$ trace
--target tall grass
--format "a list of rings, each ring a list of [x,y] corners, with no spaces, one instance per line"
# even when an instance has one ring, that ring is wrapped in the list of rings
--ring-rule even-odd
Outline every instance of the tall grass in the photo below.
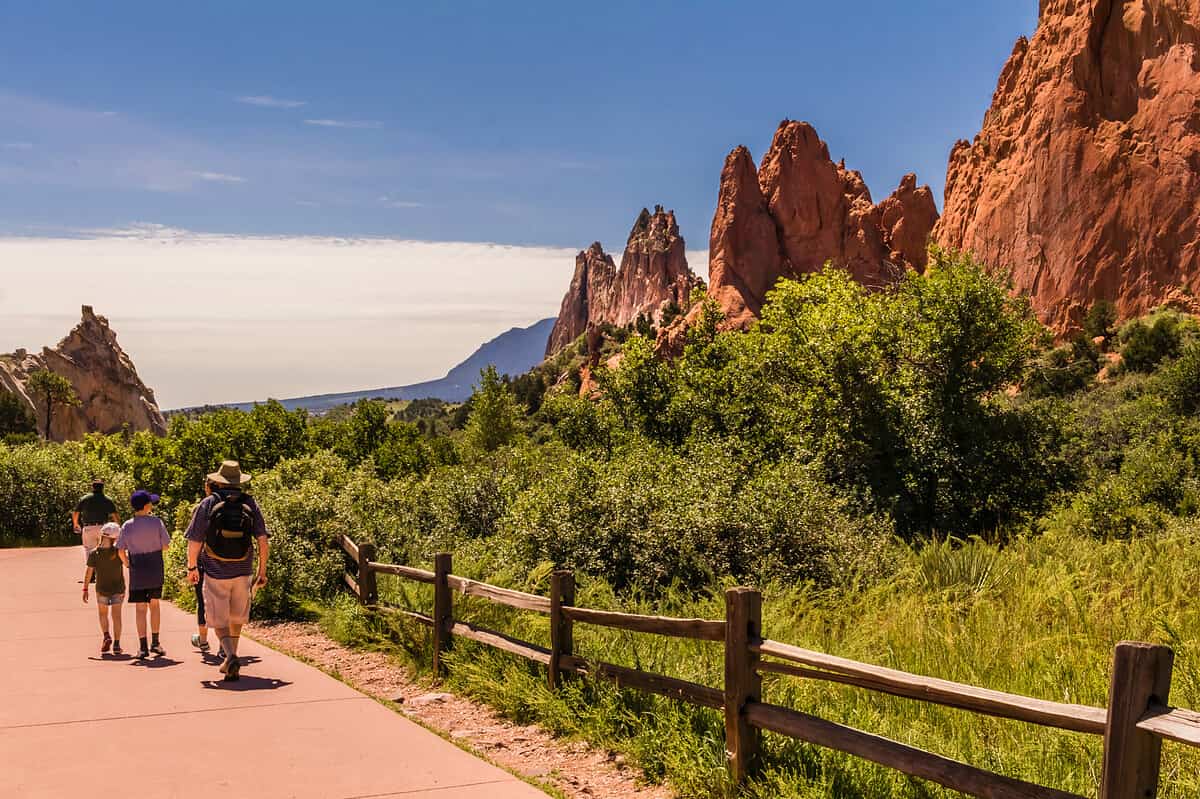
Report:
[[[1179,525],[1160,537],[1102,543],[1061,534],[1015,541],[1000,549],[981,542],[943,542],[897,553],[900,568],[895,578],[853,591],[822,592],[794,586],[765,586],[764,625],[767,637],[877,664],[1039,698],[1101,706],[1106,704],[1110,658],[1117,642],[1130,639],[1170,644],[1177,652],[1172,704],[1200,707],[1200,614],[1194,591],[1200,568],[1200,532],[1194,525]],[[723,771],[723,729],[718,713],[581,679],[556,694],[546,690],[543,669],[465,641],[457,641],[449,658],[451,687],[487,702],[509,716],[626,753],[653,779],[669,781],[683,797],[733,796]],[[766,699],[1012,776],[1089,796],[1094,795],[1102,756],[1100,738],[986,717],[821,682],[769,676],[763,688]],[[742,794],[751,797],[943,797],[951,792],[837,753],[767,734],[763,775]],[[580,654],[716,686],[722,684],[721,646],[576,625],[576,649]],[[406,649],[415,666],[428,667],[426,633],[398,620],[368,616],[346,602],[328,615],[331,633],[360,644]],[[547,619],[468,599],[457,601],[455,614],[544,645],[549,641]],[[1165,745],[1161,797],[1191,797],[1200,794],[1200,752],[1169,743]],[[621,605],[626,610],[720,619],[724,608],[719,591],[699,598],[674,590],[653,604]],[[427,610],[432,600],[428,589],[381,578],[382,591],[389,601]],[[601,608],[619,607],[613,593],[602,583],[581,578],[578,604]],[[546,593],[548,569],[507,584]],[[464,561],[455,572],[487,578]]]

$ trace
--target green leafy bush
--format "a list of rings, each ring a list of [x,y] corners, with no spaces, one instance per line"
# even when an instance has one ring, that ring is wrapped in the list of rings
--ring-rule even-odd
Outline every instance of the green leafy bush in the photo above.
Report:
[[[0,443],[0,546],[79,544],[79,538],[74,533],[71,516],[80,497],[89,492],[93,476],[106,480],[106,493],[113,498],[120,512],[129,516],[127,498],[135,486],[127,475],[114,471],[105,463],[75,444],[55,445],[29,444],[12,447]]]

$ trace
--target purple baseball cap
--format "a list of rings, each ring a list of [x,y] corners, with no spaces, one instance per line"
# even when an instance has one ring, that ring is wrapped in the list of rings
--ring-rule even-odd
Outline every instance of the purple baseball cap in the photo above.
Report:
[[[138,489],[130,496],[130,503],[134,510],[140,510],[148,504],[157,504],[160,498],[158,494],[154,494],[142,489]]]

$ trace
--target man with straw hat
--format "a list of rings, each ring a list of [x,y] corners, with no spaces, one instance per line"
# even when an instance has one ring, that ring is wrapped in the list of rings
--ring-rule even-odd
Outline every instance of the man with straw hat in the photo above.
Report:
[[[241,671],[237,653],[241,627],[248,621],[252,588],[266,585],[269,550],[269,535],[261,511],[246,489],[252,477],[242,473],[237,461],[224,461],[216,472],[206,475],[213,492],[199,504],[186,532],[188,543],[188,579],[195,585],[199,580],[199,569],[204,571],[203,595],[208,626],[217,632],[225,657],[220,669],[227,681],[237,680]],[[254,541],[258,547],[257,573],[255,569]]]

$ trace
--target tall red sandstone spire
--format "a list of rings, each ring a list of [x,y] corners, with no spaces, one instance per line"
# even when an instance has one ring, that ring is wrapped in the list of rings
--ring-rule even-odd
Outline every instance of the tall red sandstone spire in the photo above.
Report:
[[[783,120],[757,171],[746,148],[738,147],[726,158],[710,240],[710,294],[722,306],[730,326],[744,327],[756,317],[768,292],[780,278],[792,278],[819,270],[827,261],[846,269],[867,285],[886,285],[907,269],[923,269],[926,263],[926,242],[938,215],[929,187],[917,187],[915,176],[907,175],[895,193],[876,206],[860,174],[832,161],[827,146],[808,123]]]

